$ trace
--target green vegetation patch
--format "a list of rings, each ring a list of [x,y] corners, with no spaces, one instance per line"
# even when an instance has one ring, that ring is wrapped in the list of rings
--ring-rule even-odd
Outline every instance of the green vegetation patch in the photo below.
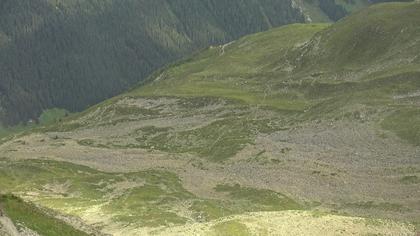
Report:
[[[420,183],[420,179],[419,177],[414,175],[409,175],[411,176],[405,176],[401,178],[400,182],[404,183],[405,184],[416,184]]]
[[[98,216],[102,215],[113,218],[116,222],[138,226],[154,227],[184,224],[188,221],[204,222],[231,215],[255,211],[274,211],[281,210],[302,209],[301,205],[282,194],[273,191],[248,188],[237,185],[220,185],[216,187],[216,191],[226,193],[226,197],[219,199],[201,199],[186,190],[178,176],[170,172],[153,170],[129,173],[108,173],[99,171],[86,167],[63,162],[43,160],[33,160],[15,161],[0,159],[0,188],[3,192],[17,194],[23,197],[29,197],[33,201],[43,207],[52,209],[64,214],[81,217],[87,212],[95,211]]]
[[[138,147],[149,149],[156,149],[167,152],[188,153],[194,153],[214,161],[223,161],[233,156],[247,145],[253,143],[256,134],[260,132],[263,133],[269,133],[274,131],[278,128],[270,124],[269,120],[254,120],[244,117],[235,118],[229,117],[224,119],[215,121],[206,126],[190,130],[179,131],[175,131],[169,128],[147,127],[138,130],[137,135]]]
[[[96,140],[90,139],[81,139],[83,140],[78,140],[77,142],[79,145],[93,147],[104,148],[108,148],[108,146],[103,144],[99,144],[94,141]]]
[[[419,4],[413,3],[389,3],[387,4],[378,4],[357,12],[333,25],[313,39],[309,45],[309,49],[305,48],[306,54],[301,60],[303,63],[301,69],[326,69],[330,70],[339,71],[364,67],[372,67],[373,64],[381,60],[392,60],[412,57],[419,48],[419,44],[410,44],[410,47],[404,47],[419,35],[420,31],[412,22],[418,16],[418,12],[420,8]],[[385,53],[390,50],[399,50],[399,52],[392,55]],[[406,26],[405,31],[401,33],[401,25]],[[395,44],[396,40],[400,43]],[[308,65],[313,65],[312,68]]]
[[[105,213],[113,215],[115,220],[122,222],[126,222],[137,225],[155,227],[165,225],[184,224],[188,219],[178,214],[174,207],[180,205],[184,202],[195,198],[195,196],[183,188],[179,179],[175,174],[164,172],[148,171],[144,173],[130,174],[130,178],[138,178],[139,174],[145,182],[144,185],[130,188],[126,193],[115,196],[110,203],[103,207]]]
[[[401,109],[388,116],[384,120],[381,124],[383,128],[394,132],[401,138],[417,146],[420,145],[420,109],[412,108],[410,109]]]
[[[168,68],[162,73],[158,75],[160,79],[131,91],[128,95],[137,96],[166,96],[189,97],[214,97],[237,100],[253,105],[275,108],[280,110],[303,111],[308,104],[298,91],[288,88],[279,92],[273,87],[283,81],[288,75],[282,72],[273,72],[284,63],[284,55],[297,44],[305,42],[317,32],[327,27],[329,24],[296,24],[245,37],[223,48],[211,48],[183,63]]]
[[[43,236],[55,236],[59,235],[66,236],[83,236],[88,234],[76,229],[62,221],[48,215],[42,210],[38,208],[32,204],[26,202],[12,195],[0,195],[0,206],[17,227],[22,225],[34,231]]]
[[[50,109],[43,111],[39,118],[39,123],[42,125],[46,125],[55,123],[60,122],[62,118],[68,116],[69,114],[70,113],[66,110],[65,109],[53,108],[54,109]]]
[[[201,199],[194,201],[191,205],[190,210],[195,212],[193,216],[195,220],[202,222],[213,220],[223,217],[235,214],[239,214],[248,211],[240,205],[236,205],[235,202],[227,200],[228,201],[218,200],[211,200]]]
[[[194,197],[183,188],[178,177],[171,173],[159,171],[149,171],[123,174],[119,173],[105,173],[86,167],[62,162],[39,160],[29,160],[14,162],[3,160],[0,163],[0,190],[7,192],[24,194],[29,192],[36,193],[35,202],[45,207],[54,209],[64,213],[79,216],[85,211],[99,206],[101,213],[113,215],[115,219],[124,222],[136,223],[140,225],[153,226],[166,225],[170,223],[184,223],[185,219],[177,215],[172,207],[178,205],[181,201]]]
[[[246,225],[237,221],[232,220],[232,221],[223,222],[216,225],[211,228],[211,235],[218,236],[227,236],[225,235],[234,236],[248,236],[252,235],[250,231]]]
[[[249,208],[248,211],[272,211],[291,210],[296,210],[304,208],[300,204],[288,197],[280,193],[271,190],[250,188],[248,187],[243,187],[238,184],[232,185],[225,185],[217,185],[215,189],[218,192],[223,192],[228,194],[230,198],[236,201],[244,203],[244,206],[248,205]]]

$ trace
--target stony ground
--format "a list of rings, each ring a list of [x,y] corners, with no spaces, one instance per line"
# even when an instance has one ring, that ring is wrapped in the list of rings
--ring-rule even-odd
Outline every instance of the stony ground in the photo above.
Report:
[[[175,173],[179,176],[185,189],[198,197],[208,199],[223,199],[224,195],[214,189],[219,184],[237,184],[258,189],[269,189],[286,195],[309,207],[336,214],[348,214],[366,217],[385,218],[406,222],[417,222],[420,218],[420,190],[418,181],[404,181],[420,173],[418,156],[420,149],[401,140],[392,133],[382,130],[373,122],[356,122],[349,120],[318,121],[304,122],[294,125],[287,122],[287,118],[282,119],[282,114],[275,111],[236,105],[223,100],[211,100],[189,107],[185,103],[189,101],[173,98],[135,99],[123,98],[116,107],[101,107],[96,111],[75,121],[83,125],[71,131],[57,129],[30,134],[5,143],[0,148],[1,156],[10,160],[35,159],[64,161],[87,166],[106,172],[125,173],[149,170],[163,170]],[[216,137],[211,133],[206,134],[211,138],[198,136],[190,131],[201,129],[220,121],[227,120],[232,116],[255,121],[262,121],[273,125],[269,129],[256,126],[253,132],[240,133],[246,141],[239,140],[240,148],[230,156],[217,161],[193,151],[212,145],[224,147],[217,140],[237,131],[220,126]],[[317,229],[322,231],[340,230],[344,236],[354,233],[365,234],[384,231],[386,235],[394,235],[393,230],[401,230],[402,235],[410,235],[405,227],[391,224],[392,230],[360,227],[351,232],[354,220],[332,216],[340,227],[336,227],[325,218],[311,218],[306,229],[301,227],[297,235]],[[155,228],[124,226],[114,222],[101,210],[104,205],[98,204],[79,212],[77,216],[90,225],[101,225],[103,232],[124,235],[139,232],[153,232]],[[238,216],[252,233],[257,224],[265,224],[270,235],[276,235],[274,224],[276,218],[280,222],[287,218],[289,223],[279,229],[290,230],[300,222],[293,219],[304,212],[285,216],[280,213],[257,219],[253,216]],[[183,226],[160,232],[164,235],[186,229],[194,230],[195,235],[205,234],[216,222]],[[66,192],[66,184],[43,186],[56,196]],[[138,182],[123,182],[112,188],[124,191],[143,185]],[[27,192],[21,195],[30,200],[39,200],[38,196]],[[169,141],[179,151],[173,152],[165,148]],[[121,111],[121,107],[130,110],[129,116]],[[152,143],[147,146],[141,146],[139,141]],[[301,220],[302,224],[308,220],[305,215]],[[143,111],[133,115],[133,109]],[[161,139],[153,140],[149,139],[160,135]],[[319,228],[318,224],[333,228]],[[66,208],[64,213],[75,212]],[[196,149],[188,149],[196,144]],[[186,139],[185,132],[189,132]]]
[[[396,223],[389,221],[370,221],[362,218],[327,215],[320,215],[308,212],[285,211],[283,212],[258,212],[225,218],[221,219],[217,221],[204,224],[187,225],[158,232],[156,234],[167,235],[178,235],[186,233],[189,235],[224,235],[219,231],[228,230],[231,235],[303,235],[312,235],[316,236],[331,235],[398,235],[413,235],[412,228]]]

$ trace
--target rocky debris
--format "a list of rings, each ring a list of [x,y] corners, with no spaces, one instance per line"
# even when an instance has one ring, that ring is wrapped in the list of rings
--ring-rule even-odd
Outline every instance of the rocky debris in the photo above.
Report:
[[[16,227],[13,223],[0,209],[0,235],[5,236],[22,236],[24,235],[20,234]],[[25,234],[25,236],[29,236],[31,235]]]

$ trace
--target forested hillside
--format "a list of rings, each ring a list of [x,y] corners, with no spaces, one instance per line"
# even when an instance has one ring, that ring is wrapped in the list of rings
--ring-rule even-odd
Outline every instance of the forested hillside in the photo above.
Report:
[[[213,0],[78,0],[1,0],[0,5],[0,120],[4,124],[11,125],[37,118],[44,109],[58,107],[72,111],[76,111],[112,96],[145,79],[152,71],[189,53],[209,45],[227,42],[246,34],[293,22],[337,20],[348,12],[363,5],[361,1],[351,1],[340,5],[331,0],[293,2],[289,0],[235,0],[229,1]]]

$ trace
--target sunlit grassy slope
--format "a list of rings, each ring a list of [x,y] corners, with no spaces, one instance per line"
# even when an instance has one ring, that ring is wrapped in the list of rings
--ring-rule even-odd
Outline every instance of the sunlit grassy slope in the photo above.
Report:
[[[24,227],[28,228],[41,235],[46,236],[55,236],[59,235],[66,236],[87,236],[88,234],[74,228],[68,225],[62,221],[50,216],[37,207],[30,203],[25,202],[19,198],[15,196],[11,195],[0,195],[0,204],[1,208],[4,212],[13,222],[17,227]]]
[[[306,42],[317,32],[327,27],[327,24],[295,24],[250,36],[226,45],[211,48],[181,64],[170,68],[162,72],[156,81],[131,92],[129,95],[152,96],[209,96],[222,97],[240,100],[249,104],[268,106],[280,109],[302,111],[308,103],[299,91],[292,88],[288,91],[276,91],[275,87],[287,82],[287,72],[277,70],[278,61],[285,60],[288,52],[298,45]]]
[[[8,160],[0,160],[0,188],[4,191],[18,193],[27,193],[22,195],[45,207],[57,210],[74,216],[87,217],[86,212],[92,211],[99,216],[109,218],[113,224],[128,223],[138,227],[143,226],[154,227],[184,224],[192,220],[207,221],[226,216],[248,212],[257,211],[297,210],[305,207],[282,194],[269,190],[248,188],[237,185],[223,185],[217,186],[216,191],[224,193],[229,196],[224,200],[202,199],[184,189],[178,177],[172,173],[161,171],[146,171],[134,173],[110,173],[102,172],[86,167],[62,162],[38,160],[15,162]],[[22,222],[28,227],[38,232],[43,233],[51,223],[49,217],[42,221],[46,224],[37,223],[42,213],[33,206],[24,204],[19,200],[10,196],[5,196],[0,198],[1,205],[9,216],[17,222]],[[33,215],[25,215],[22,211],[30,208]],[[52,228],[51,233],[45,235],[57,235],[57,229]],[[8,170],[13,169],[13,174]]]
[[[130,92],[127,96],[213,96],[239,100],[251,105],[264,106],[281,110],[305,112],[301,119],[327,118],[327,117],[339,119],[352,114],[351,106],[362,105],[376,113],[385,110],[389,113],[398,112],[398,118],[381,113],[384,120],[382,127],[395,131],[399,136],[415,144],[420,144],[416,135],[420,132],[416,124],[409,129],[403,125],[412,120],[418,102],[420,82],[420,59],[417,53],[420,49],[420,30],[416,23],[419,19],[420,3],[390,3],[377,5],[361,11],[333,25],[321,24],[296,24],[249,36],[229,44],[211,48],[181,63],[162,71],[154,77],[152,82]]]

